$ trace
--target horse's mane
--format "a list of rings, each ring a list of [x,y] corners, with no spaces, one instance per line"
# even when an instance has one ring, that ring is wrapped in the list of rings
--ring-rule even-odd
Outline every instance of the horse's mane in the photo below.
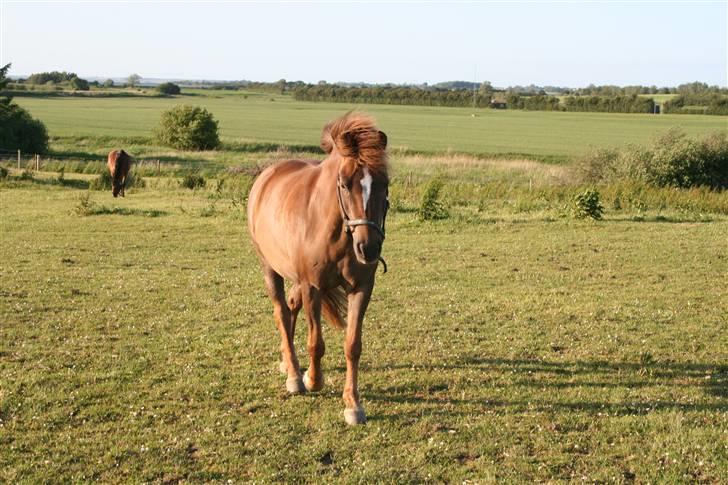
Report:
[[[386,149],[387,138],[385,134],[377,129],[374,119],[362,113],[350,112],[337,119],[330,122],[324,127],[321,140],[321,146],[328,155],[335,149],[342,157],[353,160],[357,165],[365,167],[373,174],[387,177],[388,163]]]

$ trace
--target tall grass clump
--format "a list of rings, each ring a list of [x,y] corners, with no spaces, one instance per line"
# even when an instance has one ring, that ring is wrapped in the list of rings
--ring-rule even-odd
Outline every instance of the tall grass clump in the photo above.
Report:
[[[685,133],[678,129],[672,129],[655,139],[649,147],[630,145],[622,149],[599,149],[589,154],[577,163],[575,170],[580,181],[592,183],[633,181],[661,187],[689,188],[702,186],[720,190],[728,188],[728,134],[724,132],[716,132],[699,139],[688,138]]]
[[[102,171],[98,177],[92,180],[89,184],[89,190],[111,190],[113,181],[112,177],[108,171]],[[127,189],[134,188],[144,188],[146,184],[145,180],[139,175],[137,175],[134,171],[130,171],[126,178],[125,186]]]
[[[199,188],[203,188],[206,184],[206,180],[202,175],[195,173],[188,173],[181,179],[180,183],[181,187],[193,190]]]
[[[445,219],[449,217],[449,213],[440,198],[441,192],[444,186],[442,179],[435,177],[429,181],[424,190],[418,210],[418,216],[422,221],[431,220]]]

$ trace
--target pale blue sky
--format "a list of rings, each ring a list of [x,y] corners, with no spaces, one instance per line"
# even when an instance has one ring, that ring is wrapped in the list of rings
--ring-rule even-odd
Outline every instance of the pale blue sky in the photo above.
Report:
[[[12,61],[14,75],[53,70],[69,70],[84,76],[124,77],[134,72],[146,77],[199,79],[258,80],[348,81],[414,83],[454,80],[488,80],[497,86],[521,84],[580,86],[590,84],[614,84],[675,85],[696,80],[724,86],[728,85],[728,2],[355,2],[121,2],[0,0],[0,65]]]

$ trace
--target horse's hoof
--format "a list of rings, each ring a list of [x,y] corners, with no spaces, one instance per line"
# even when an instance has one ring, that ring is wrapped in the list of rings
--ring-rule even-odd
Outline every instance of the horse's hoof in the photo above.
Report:
[[[356,425],[365,424],[367,420],[365,410],[361,407],[353,409],[344,409],[344,416],[345,420],[348,425]]]
[[[313,392],[320,391],[324,385],[323,374],[320,379],[320,384],[317,384],[311,380],[308,374],[308,370],[304,373],[303,380],[304,384],[307,390]]]
[[[280,373],[285,374],[287,374],[287,366],[285,362],[281,361],[279,365],[279,369]]]
[[[286,381],[286,388],[289,394],[302,394],[306,392],[306,389],[300,375],[293,377],[289,377]]]

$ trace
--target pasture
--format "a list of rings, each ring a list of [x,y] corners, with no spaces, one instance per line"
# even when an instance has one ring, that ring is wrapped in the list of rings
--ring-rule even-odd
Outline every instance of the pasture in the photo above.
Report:
[[[315,157],[322,124],[351,106],[296,102],[287,97],[250,93],[197,91],[177,98],[15,98],[48,125],[55,166],[66,173],[14,171],[0,182],[0,482],[282,482],[486,483],[500,481],[720,482],[728,470],[728,369],[726,365],[728,298],[728,194],[704,189],[660,189],[628,182],[599,186],[606,214],[601,222],[574,220],[569,208],[575,194],[584,188],[573,182],[569,163],[591,147],[645,142],[675,125],[694,135],[726,128],[724,117],[487,111],[447,108],[367,106],[392,141],[391,209],[383,253],[390,271],[379,276],[365,322],[359,391],[370,422],[354,429],[343,424],[341,395],[345,371],[341,332],[325,325],[324,391],[289,397],[278,369],[279,341],[259,267],[247,234],[244,208],[252,170],[224,171],[227,166],[248,168],[278,158]],[[178,152],[157,145],[150,136],[162,110],[180,102],[206,106],[220,121],[223,148],[206,152]],[[122,147],[139,158],[161,158],[164,170],[136,167],[146,187],[128,189],[125,200],[88,188],[94,172],[110,149]],[[438,222],[421,222],[416,214],[426,183],[435,176],[444,182],[442,201],[451,216]],[[208,184],[197,190],[181,189],[178,177],[192,168],[202,169]],[[298,356],[306,363],[305,326],[298,324]]]
[[[343,335],[326,325],[325,388],[321,393],[289,397],[278,369],[278,339],[258,265],[246,231],[241,197],[210,180],[203,190],[180,190],[177,179],[147,178],[147,188],[129,190],[124,200],[85,188],[90,176],[38,174],[33,180],[0,180],[0,261],[0,480],[8,482],[79,481],[176,483],[181,482],[473,482],[509,481],[720,482],[728,470],[726,333],[728,261],[726,195],[686,192],[706,205],[681,206],[669,188],[633,207],[607,208],[604,222],[578,222],[564,215],[559,203],[544,202],[543,193],[525,197],[530,177],[543,184],[556,175],[549,165],[448,159],[446,163],[394,157],[399,172],[384,250],[390,272],[379,275],[365,323],[360,388],[370,421],[354,429],[343,424],[341,394],[344,376]],[[417,166],[442,173],[450,185],[450,219],[420,223],[413,212],[421,186],[405,184]],[[474,197],[462,195],[473,172],[500,188]],[[298,325],[297,351],[305,357],[304,325]]]
[[[481,156],[517,157],[563,163],[593,147],[619,146],[628,143],[645,143],[672,127],[680,127],[691,136],[727,128],[725,117],[693,115],[653,115],[597,113],[532,112],[513,110],[477,110],[475,118],[470,108],[370,105],[358,106],[345,104],[298,102],[287,96],[230,91],[184,90],[187,95],[165,98],[143,96],[128,98],[68,97],[16,97],[15,101],[44,122],[53,138],[52,149],[61,154],[104,155],[116,144],[122,144],[132,155],[154,157],[169,156],[168,150],[154,145],[150,135],[164,110],[181,103],[205,106],[219,121],[223,150],[214,159],[223,164],[240,163],[258,144],[267,149],[280,145],[317,147],[322,125],[349,109],[360,108],[372,114],[390,137],[392,149],[428,154],[452,152]],[[182,157],[189,161],[199,160],[198,154],[186,154]]]

